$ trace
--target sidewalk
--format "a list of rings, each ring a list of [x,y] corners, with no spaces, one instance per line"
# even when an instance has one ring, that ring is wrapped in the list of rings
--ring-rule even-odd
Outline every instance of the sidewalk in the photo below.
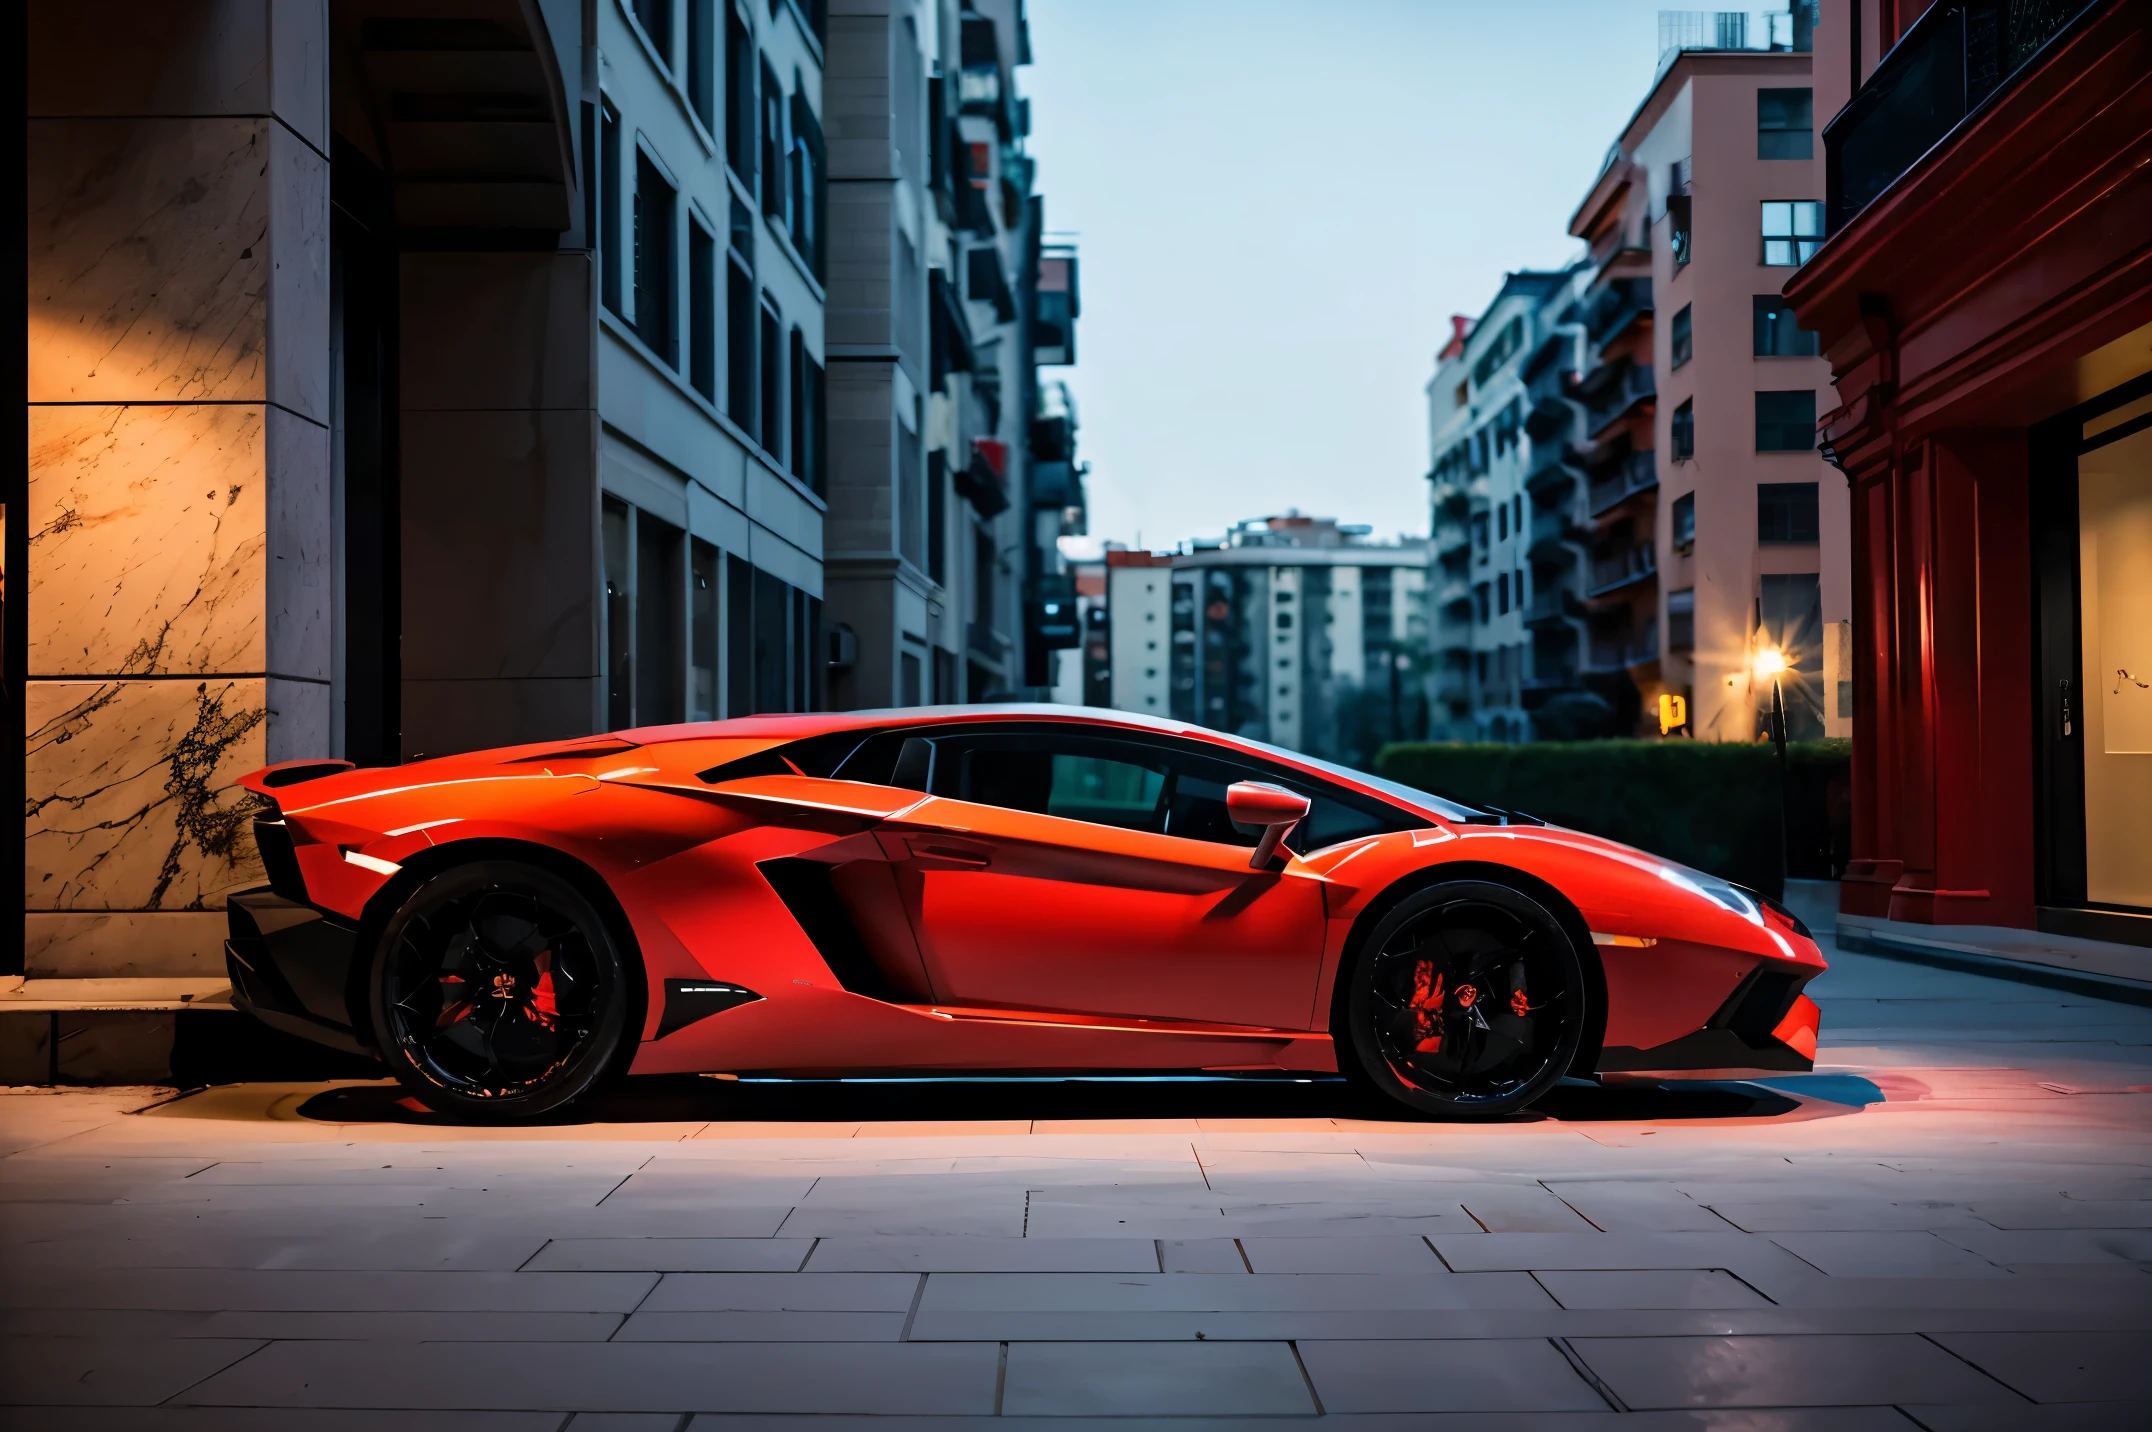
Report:
[[[2009,927],[1929,925],[1840,913],[1835,916],[1838,948],[1934,965],[2143,1006],[2152,1006],[2152,949]]]

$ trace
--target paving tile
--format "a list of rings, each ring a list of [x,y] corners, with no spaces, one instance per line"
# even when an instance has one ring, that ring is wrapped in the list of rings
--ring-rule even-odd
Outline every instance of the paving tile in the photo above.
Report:
[[[2117,1229],[1999,1230],[1951,1229],[1936,1236],[1996,1264],[2061,1264],[2152,1263],[2152,1229]]]
[[[667,1274],[636,1311],[667,1312],[774,1311],[783,1310],[822,1311],[904,1312],[911,1307],[919,1286],[919,1276],[911,1273],[689,1273]]]
[[[1239,1240],[1253,1273],[1357,1273],[1399,1275],[1441,1275],[1447,1272],[1423,1238],[1342,1236],[1305,1238],[1246,1238]]]
[[[642,1300],[656,1279],[644,1273],[362,1272],[333,1271],[148,1269],[131,1271],[101,1270],[65,1277],[56,1270],[40,1270],[11,1279],[10,1301],[21,1307],[182,1309],[272,1311],[438,1311],[442,1312],[593,1311],[626,1313]]]
[[[999,1351],[995,1344],[845,1343],[840,1357],[815,1344],[602,1343],[550,1345],[541,1358],[523,1344],[374,1344],[354,1342],[276,1343],[173,1400],[181,1406],[297,1407],[629,1411],[875,1412],[922,1415],[987,1415],[993,1410]]]
[[[9,1408],[9,1432],[380,1432],[384,1417],[376,1411],[278,1408],[182,1408],[164,1406],[153,1408]],[[394,1417],[394,1432],[559,1432],[563,1415],[557,1412],[402,1411]],[[669,1427],[678,1425],[678,1415],[663,1414]]]
[[[1270,1415],[1314,1413],[1315,1409],[1291,1346],[1279,1342],[1087,1343],[1011,1343],[1002,1394],[1002,1411],[1014,1415]]]
[[[563,1432],[678,1432],[682,1417],[672,1413],[586,1412],[578,1412],[572,1416]]]
[[[1301,1341],[1298,1349],[1326,1413],[1416,1412],[1475,1413],[1522,1411],[1606,1411],[1607,1404],[1546,1339],[1481,1339],[1450,1341]]]
[[[550,1240],[524,1266],[527,1271],[610,1271],[697,1272],[797,1271],[814,1244],[812,1239],[800,1238],[570,1238]]]
[[[1592,1224],[1574,1208],[1542,1187],[1487,1185],[1464,1194],[1463,1206],[1475,1221],[1489,1233],[1555,1233],[1595,1231]]]
[[[675,1342],[778,1342],[818,1343],[893,1342],[902,1337],[908,1316],[902,1311],[868,1312],[837,1310],[761,1310],[747,1311],[639,1312],[629,1317],[614,1336],[614,1341]]]
[[[1718,1233],[1601,1234],[1499,1234],[1476,1237],[1434,1237],[1430,1242],[1446,1264],[1459,1272],[1504,1269],[1710,1269],[1736,1266],[1740,1260],[1758,1258],[1790,1261],[1788,1253],[1763,1239],[1729,1231]]]
[[[1932,1339],[2036,1403],[2152,1401],[2152,1360],[2145,1357],[2146,1338],[2138,1332],[2077,1332],[2067,1333],[1938,1333]]]
[[[1091,1275],[943,1274],[930,1277],[919,1305],[921,1312],[1074,1312],[1235,1310],[1248,1311],[1432,1309],[1543,1309],[1555,1306],[1542,1288],[1524,1273],[1448,1274],[1414,1277],[1308,1273],[1288,1275],[1240,1274]]]
[[[1549,1181],[1545,1188],[1601,1230],[1614,1232],[1726,1231],[1727,1222],[1667,1182]]]
[[[260,1341],[233,1339],[140,1340],[103,1337],[71,1338],[14,1337],[0,1344],[0,1400],[7,1404],[110,1404],[152,1406],[240,1361],[264,1346]]]
[[[1829,1275],[1872,1277],[1896,1276],[1986,1278],[2010,1276],[1992,1262],[1926,1231],[1895,1231],[1891,1232],[1783,1232],[1772,1235],[1772,1241]]]
[[[1208,1238],[1204,1239],[1158,1239],[1162,1273],[1242,1273],[1250,1271],[1238,1242],[1230,1238]]]
[[[2059,1197],[2054,1198],[1982,1200],[1971,1203],[1971,1211],[1988,1224],[2005,1229],[2152,1229],[2152,1199],[2120,1199],[2084,1200]]]
[[[1714,1213],[1739,1229],[1761,1233],[1804,1230],[1861,1232],[1865,1231],[1918,1230],[1987,1226],[1971,1207],[1945,1201],[1895,1200],[1886,1197],[1864,1198],[1837,1194],[1800,1197],[1758,1197],[1712,1198],[1703,1200]]]
[[[820,1239],[805,1267],[810,1272],[887,1271],[920,1272],[1157,1272],[1159,1267],[1157,1243],[1143,1239],[968,1238],[948,1237],[837,1237]]]
[[[276,1235],[159,1235],[147,1237],[72,1237],[17,1244],[1,1255],[9,1266],[24,1268],[232,1268],[400,1271],[471,1270],[514,1271],[546,1242],[542,1234],[498,1236],[482,1232],[442,1230],[438,1225],[432,1228],[399,1230],[390,1235],[356,1229],[351,1236],[295,1238]]]
[[[1771,1306],[1768,1299],[1724,1270],[1658,1270],[1580,1271],[1560,1270],[1537,1272],[1536,1278],[1565,1309],[1648,1309],[1681,1308],[1721,1309]]]
[[[1915,1402],[1986,1402],[2011,1397],[2009,1391],[1922,1337],[1907,1334],[1870,1336],[1603,1337],[1570,1339],[1570,1346],[1623,1403],[1632,1408],[1755,1408],[1891,1404]]]
[[[1929,1432],[2115,1432],[2119,1429],[2152,1427],[2152,1401],[2025,1406],[2016,1402],[1982,1407],[1911,1405],[1903,1410]]]

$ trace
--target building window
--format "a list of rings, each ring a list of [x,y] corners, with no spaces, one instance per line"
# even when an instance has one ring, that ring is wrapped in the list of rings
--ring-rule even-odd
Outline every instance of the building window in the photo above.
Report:
[[[1814,544],[1819,541],[1819,485],[1814,482],[1801,483],[1765,483],[1758,486],[1758,542],[1765,545]]]
[[[807,350],[802,329],[795,327],[791,330],[788,362],[790,433],[789,455],[792,473],[818,495],[823,491],[822,463],[823,447],[822,423],[823,371]]]
[[[996,622],[995,581],[997,573],[996,551],[992,533],[985,528],[973,525],[973,590],[972,621],[984,632],[993,631]],[[974,699],[982,693],[973,691]]]
[[[1681,403],[1672,413],[1670,434],[1673,459],[1677,461],[1694,458],[1695,449],[1695,422],[1692,398]]]
[[[929,453],[927,461],[927,573],[931,581],[944,586],[948,585],[947,558],[948,494],[947,460],[943,450],[937,449]]]
[[[785,457],[783,400],[785,396],[783,331],[780,318],[765,298],[765,304],[760,313],[759,386],[759,417],[757,437],[765,451],[782,465]]]
[[[726,2],[726,69],[725,146],[727,164],[735,177],[751,195],[755,190],[757,145],[756,54],[752,37],[734,6]]]
[[[1496,590],[1497,614],[1502,615],[1508,614],[1510,607],[1510,575],[1506,571],[1497,575]]]
[[[698,538],[691,541],[690,594],[690,671],[688,720],[710,720],[718,717],[719,590],[719,550]]]
[[[1798,201],[1764,201],[1761,206],[1762,263],[1768,266],[1799,266],[1813,257],[1824,238],[1824,206],[1821,202]]]
[[[716,127],[715,95],[716,43],[714,20],[717,0],[687,0],[687,89],[694,111],[706,130],[714,131]]]
[[[1755,394],[1756,451],[1808,451],[1815,447],[1816,406],[1814,389],[1759,391]]]
[[[622,188],[621,123],[617,111],[609,101],[601,104],[599,168],[598,181],[601,193],[599,246],[601,262],[601,288],[603,305],[617,316],[621,316],[623,303]]]
[[[1694,623],[1695,595],[1693,587],[1668,592],[1667,646],[1670,651],[1690,651],[1694,649]]]
[[[672,63],[672,20],[670,0],[633,0],[632,8],[634,16],[661,62],[670,67]]]
[[[1508,525],[1509,511],[1508,504],[1504,503],[1496,512],[1497,522],[1497,540],[1506,541],[1508,537]]]
[[[601,523],[602,555],[604,572],[605,624],[606,722],[609,730],[627,729],[634,725],[633,609],[630,569],[630,513],[626,504],[610,496],[603,498]]]
[[[685,650],[681,625],[685,578],[682,568],[683,531],[640,510],[635,515],[635,719],[639,726],[683,720],[681,668]]]
[[[1666,211],[1669,227],[1669,238],[1673,264],[1676,270],[1690,262],[1693,207],[1690,190],[1691,158],[1685,157],[1669,165]]]
[[[1686,553],[1693,550],[1695,541],[1695,494],[1691,491],[1675,499],[1671,508],[1672,543],[1677,552]]]
[[[795,247],[819,281],[825,273],[824,239],[827,219],[826,153],[821,128],[807,100],[804,86],[796,86],[791,101],[792,128],[790,189],[791,201],[791,236]]]
[[[750,565],[738,555],[727,554],[724,563],[726,575],[724,597],[726,640],[725,664],[726,672],[725,710],[728,718],[755,714],[753,649],[754,573]]]
[[[736,254],[727,261],[727,343],[726,347],[727,383],[726,414],[749,436],[756,436],[755,352],[755,304],[753,279]]]
[[[716,239],[701,223],[691,220],[689,227],[689,378],[691,386],[714,404],[716,397],[716,351],[718,264]]]
[[[634,326],[645,343],[661,360],[676,367],[674,247],[677,197],[648,156],[638,152],[633,217]]]
[[[785,154],[785,95],[777,77],[766,62],[761,65],[760,152],[759,162],[763,213],[782,227],[785,220],[787,197]]]
[[[1817,356],[1820,351],[1818,333],[1800,327],[1792,306],[1780,295],[1756,295],[1753,299],[1753,354],[1759,357]]]
[[[1764,88],[1757,91],[1758,110],[1757,156],[1759,160],[1807,160],[1813,158],[1813,91],[1808,88]]]
[[[1676,370],[1688,363],[1693,355],[1692,305],[1684,305],[1673,317],[1671,328],[1671,367]]]
[[[1486,582],[1480,582],[1473,588],[1476,620],[1482,625],[1490,621],[1491,609],[1491,585]]]

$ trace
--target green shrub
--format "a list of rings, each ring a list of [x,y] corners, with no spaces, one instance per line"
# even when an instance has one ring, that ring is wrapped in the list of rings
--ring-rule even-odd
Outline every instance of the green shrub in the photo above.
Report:
[[[1610,838],[1775,895],[1783,892],[1777,760],[1770,745],[1669,740],[1608,740],[1522,744],[1406,743],[1387,745],[1377,759],[1381,776],[1470,804],[1520,811],[1556,824]],[[1851,743],[1842,739],[1794,743],[1789,749],[1792,875],[1834,879],[1845,863],[1850,819],[1847,789]]]

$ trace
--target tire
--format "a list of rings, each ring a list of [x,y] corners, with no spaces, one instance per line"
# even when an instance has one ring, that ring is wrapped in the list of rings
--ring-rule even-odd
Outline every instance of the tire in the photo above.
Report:
[[[369,1003],[377,1047],[399,1081],[430,1108],[477,1123],[511,1123],[558,1111],[605,1080],[629,1049],[632,963],[598,909],[568,881],[545,869],[512,861],[482,861],[452,868],[423,882],[387,922],[370,968]]]
[[[1503,884],[1454,880],[1406,896],[1365,938],[1348,968],[1341,1061],[1350,1058],[1373,1086],[1395,1103],[1423,1115],[1454,1119],[1496,1119],[1525,1108],[1552,1088],[1569,1068],[1588,1022],[1588,988],[1579,954],[1558,919],[1535,900]]]

